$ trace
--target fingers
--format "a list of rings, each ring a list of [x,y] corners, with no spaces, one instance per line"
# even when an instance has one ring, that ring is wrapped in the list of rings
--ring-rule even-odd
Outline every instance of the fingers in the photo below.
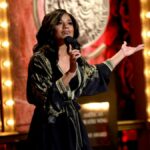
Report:
[[[82,56],[81,55],[81,54],[79,50],[74,49],[74,50],[71,51],[70,54],[72,58],[77,59]]]
[[[144,44],[141,44],[136,47],[139,48],[143,49],[144,48]]]
[[[126,47],[127,43],[126,40],[125,42],[124,40],[123,45],[125,45]]]
[[[140,50],[144,49],[144,44],[141,44],[137,46],[136,49],[137,51]]]
[[[72,54],[76,56],[76,57],[80,57],[81,55],[80,51],[76,49],[72,49],[71,43],[69,46],[69,52],[72,56]]]
[[[72,50],[72,47],[70,43],[69,46],[69,54]]]
[[[137,51],[144,49],[144,44],[139,44],[139,45],[135,47],[131,47],[129,46],[127,47],[134,48],[135,48],[136,52]],[[125,41],[124,40],[123,46],[127,46],[127,42]]]

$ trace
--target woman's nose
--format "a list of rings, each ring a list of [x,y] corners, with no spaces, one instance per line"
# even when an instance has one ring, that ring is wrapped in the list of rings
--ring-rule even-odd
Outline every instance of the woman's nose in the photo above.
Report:
[[[63,23],[63,27],[66,28],[68,28],[68,23]]]

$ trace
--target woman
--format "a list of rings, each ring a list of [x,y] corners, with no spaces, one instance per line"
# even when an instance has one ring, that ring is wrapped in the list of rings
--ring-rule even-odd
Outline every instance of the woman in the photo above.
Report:
[[[34,49],[34,53],[30,61],[29,66],[28,72],[27,91],[27,96],[28,102],[36,106],[32,120],[30,128],[28,137],[29,141],[30,149],[35,150],[91,150],[86,131],[84,126],[80,117],[79,111],[80,107],[76,100],[79,96],[88,95],[92,95],[106,90],[111,72],[120,61],[125,57],[130,55],[144,48],[142,44],[135,47],[128,47],[126,42],[122,45],[121,49],[111,58],[105,61],[104,63],[96,65],[91,65],[87,63],[81,55],[79,49],[73,49],[72,44],[66,45],[64,41],[68,36],[74,38],[72,39],[77,39],[79,35],[79,28],[77,23],[73,16],[64,10],[58,9],[46,15],[43,20],[42,24],[37,34],[37,43]],[[80,59],[80,64],[78,60],[78,59]]]

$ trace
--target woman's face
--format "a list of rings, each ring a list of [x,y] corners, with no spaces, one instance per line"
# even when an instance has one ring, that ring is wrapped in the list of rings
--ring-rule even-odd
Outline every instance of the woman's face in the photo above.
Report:
[[[65,37],[68,36],[69,36],[73,37],[74,35],[74,27],[71,19],[69,15],[68,14],[64,14],[61,18],[57,25],[55,27],[55,37],[57,41],[58,39],[58,42],[63,42]]]

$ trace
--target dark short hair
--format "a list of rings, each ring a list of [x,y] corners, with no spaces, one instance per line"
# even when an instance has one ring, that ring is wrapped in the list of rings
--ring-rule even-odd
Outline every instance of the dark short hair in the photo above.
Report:
[[[47,44],[49,44],[52,48],[54,45],[54,48],[56,44],[55,37],[55,26],[57,25],[61,18],[64,14],[68,14],[70,17],[72,21],[74,29],[74,38],[76,38],[76,40],[79,36],[79,27],[77,22],[75,18],[69,13],[66,10],[62,9],[57,9],[52,12],[45,15],[40,28],[39,27],[39,31],[38,31],[36,36],[38,44],[37,42],[37,44],[41,46]]]

